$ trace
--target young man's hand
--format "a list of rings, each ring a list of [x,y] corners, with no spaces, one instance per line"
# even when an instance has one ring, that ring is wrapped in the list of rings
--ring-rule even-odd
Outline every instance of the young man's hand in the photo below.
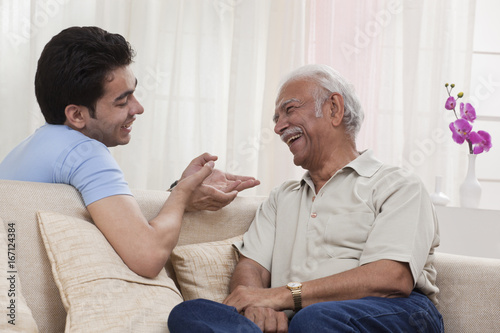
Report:
[[[188,205],[188,210],[210,210],[215,211],[225,206],[234,200],[239,192],[252,187],[259,185],[259,181],[252,177],[232,175],[215,169],[212,172],[194,192]],[[195,173],[205,165],[208,161],[217,161],[217,156],[205,153],[192,160],[181,176],[181,180]]]

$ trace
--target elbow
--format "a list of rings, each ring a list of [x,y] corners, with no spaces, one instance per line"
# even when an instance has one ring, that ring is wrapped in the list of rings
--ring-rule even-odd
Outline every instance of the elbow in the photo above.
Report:
[[[393,297],[409,297],[413,289],[413,287],[412,286],[404,285],[403,284],[393,292]]]
[[[383,260],[379,262],[378,281],[381,282],[379,291],[382,297],[394,298],[399,297],[408,297],[414,289],[414,282],[413,277],[408,263],[399,262],[387,260]]]
[[[152,251],[154,252],[149,254],[145,257],[137,258],[126,263],[129,269],[135,273],[143,277],[152,279],[157,277],[164,268],[167,261],[170,253],[164,253],[167,251]]]
[[[156,278],[159,274],[163,268],[163,267],[160,269],[150,268],[135,270],[134,272],[139,275],[145,278],[152,279]]]
[[[379,296],[388,298],[409,297],[413,289],[413,286],[406,283],[400,280],[391,280],[392,282],[391,284],[388,280],[389,284],[386,287],[380,290],[380,292]]]
[[[412,274],[409,269],[403,269],[396,274],[395,274],[393,279],[391,279],[392,292],[391,295],[393,297],[409,297],[414,287],[414,283]]]

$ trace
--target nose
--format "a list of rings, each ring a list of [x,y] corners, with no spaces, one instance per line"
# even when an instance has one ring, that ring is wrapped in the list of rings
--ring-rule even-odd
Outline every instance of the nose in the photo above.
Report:
[[[274,132],[279,135],[280,135],[285,131],[288,126],[286,121],[283,119],[282,118],[284,117],[279,117],[274,127]]]
[[[144,112],[144,108],[140,103],[135,97],[135,96],[132,95],[129,97],[133,99],[133,107],[131,108],[131,112],[133,115],[137,114],[141,114]]]

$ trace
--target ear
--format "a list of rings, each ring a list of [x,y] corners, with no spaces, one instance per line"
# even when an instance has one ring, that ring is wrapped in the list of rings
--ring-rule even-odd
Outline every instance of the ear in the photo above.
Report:
[[[332,124],[332,125],[336,127],[342,124],[342,122],[344,114],[344,101],[342,96],[338,93],[333,93],[330,97],[329,99],[330,113]]]
[[[66,120],[65,125],[66,125],[76,130],[81,130],[85,128],[86,122],[86,118],[88,115],[88,111],[85,107],[77,105],[71,104],[66,106],[65,110]]]

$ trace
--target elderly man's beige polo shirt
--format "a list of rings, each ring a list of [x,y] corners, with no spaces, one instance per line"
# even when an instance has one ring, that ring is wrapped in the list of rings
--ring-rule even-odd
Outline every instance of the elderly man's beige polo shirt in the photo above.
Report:
[[[374,158],[371,151],[366,151],[338,172],[316,193],[311,179],[307,172],[301,181],[289,181],[274,189],[267,200],[260,206],[255,218],[241,244],[234,244],[243,255],[254,260],[271,272],[271,287],[283,286],[292,281],[306,281],[339,273],[377,260],[386,259],[409,263],[417,287],[435,302],[438,289],[435,284],[436,272],[432,265],[434,248],[439,244],[438,225],[429,196],[420,179],[401,168],[386,166]]]

